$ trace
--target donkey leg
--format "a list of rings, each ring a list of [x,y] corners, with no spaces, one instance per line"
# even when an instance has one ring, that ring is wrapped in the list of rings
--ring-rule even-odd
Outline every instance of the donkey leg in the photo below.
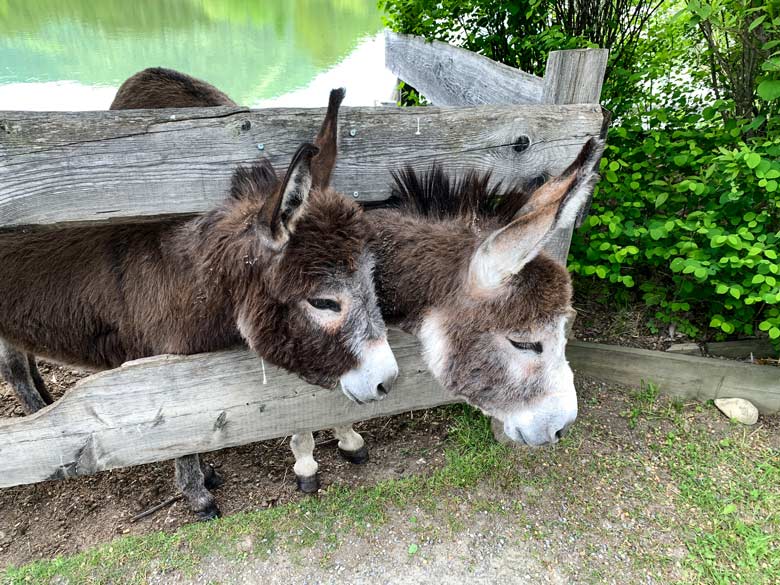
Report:
[[[38,369],[34,354],[27,354],[30,373],[35,386],[44,402],[48,405],[55,401],[49,392],[43,379]]]
[[[320,483],[318,475],[318,464],[314,458],[313,453],[315,445],[312,432],[292,435],[290,445],[295,458],[294,470],[298,487],[302,491],[306,493],[314,493],[318,491],[320,487]]]
[[[364,440],[361,435],[354,430],[350,424],[346,426],[336,427],[332,429],[334,437],[338,440],[338,449],[341,456],[349,462],[353,464],[363,464],[369,461],[369,452]]]
[[[212,494],[206,489],[204,475],[201,467],[199,455],[195,454],[180,457],[175,460],[175,481],[188,503],[191,510],[195,513],[199,520],[209,520],[221,515]]]
[[[20,402],[25,413],[31,414],[46,406],[46,403],[39,393],[36,387],[30,372],[28,359],[26,354],[19,351],[0,338],[0,374],[11,387]]]

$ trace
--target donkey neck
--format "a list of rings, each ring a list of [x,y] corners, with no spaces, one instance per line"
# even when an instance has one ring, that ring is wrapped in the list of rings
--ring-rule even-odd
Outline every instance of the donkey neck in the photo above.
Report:
[[[372,211],[367,214],[376,235],[372,245],[377,261],[375,278],[377,290],[384,317],[389,321],[398,323],[405,329],[414,331],[427,310],[447,302],[461,287],[467,275],[470,260],[474,251],[484,238],[481,232],[490,233],[490,227],[467,223],[461,219],[447,219],[434,221],[393,210],[383,209]]]

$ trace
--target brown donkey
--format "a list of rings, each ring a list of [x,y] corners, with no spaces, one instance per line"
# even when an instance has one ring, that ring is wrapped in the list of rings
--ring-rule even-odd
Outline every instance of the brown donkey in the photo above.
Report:
[[[0,336],[7,359],[2,370],[18,393],[20,386],[30,394],[43,387],[31,354],[98,369],[117,367],[125,361],[162,353],[193,354],[246,343],[258,354],[314,383],[330,387],[340,381],[344,393],[358,403],[382,398],[397,375],[397,365],[388,344],[373,288],[373,258],[368,248],[369,226],[360,207],[327,187],[334,157],[329,155],[328,144],[335,144],[337,113],[344,91],[334,91],[317,142],[326,148],[303,144],[294,156],[284,180],[280,180],[267,160],[235,171],[229,195],[222,205],[192,220],[147,225],[73,229],[53,235],[42,233],[15,233],[0,235]],[[177,482],[195,513],[207,519],[220,513],[206,487],[197,454],[176,460]],[[51,399],[44,394],[36,405],[21,397],[28,411]]]

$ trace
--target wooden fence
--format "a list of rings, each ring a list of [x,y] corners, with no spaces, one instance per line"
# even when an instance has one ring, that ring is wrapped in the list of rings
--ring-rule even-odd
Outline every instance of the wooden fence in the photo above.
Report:
[[[242,349],[194,356],[159,356],[134,362],[84,379],[61,400],[30,417],[0,421],[0,487],[61,478],[166,459],[447,403],[452,401],[426,371],[415,339],[395,330],[389,335],[401,373],[392,393],[383,401],[357,407],[337,392],[311,386]],[[298,144],[313,137],[324,114],[322,109],[276,109],[214,108],[200,109],[64,113],[0,112],[0,230],[39,229],[153,220],[202,212],[222,199],[234,167],[265,154],[278,166],[285,166]],[[589,138],[603,134],[605,118],[598,103],[607,54],[604,50],[552,52],[544,79],[520,72],[461,49],[387,33],[387,65],[438,105],[421,108],[342,108],[340,116],[339,159],[333,179],[335,188],[363,202],[386,198],[390,169],[406,162],[423,169],[436,160],[455,170],[469,168],[491,169],[498,180],[561,173]],[[605,352],[592,344],[570,344],[569,355],[576,370]],[[571,234],[561,233],[549,250],[564,261]],[[681,388],[684,395],[700,395],[706,380],[701,376]],[[617,370],[607,357],[594,359],[608,380]],[[765,410],[780,408],[780,395],[768,394],[760,406]],[[653,372],[640,370],[641,356],[631,354],[632,374],[646,377]],[[703,359],[676,355],[681,360]]]

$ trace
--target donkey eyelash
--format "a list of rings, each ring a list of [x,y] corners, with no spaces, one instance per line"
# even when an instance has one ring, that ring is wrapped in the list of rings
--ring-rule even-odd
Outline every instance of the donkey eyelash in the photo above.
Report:
[[[308,303],[315,308],[321,310],[328,310],[337,313],[341,311],[341,305],[337,301],[330,299],[316,298],[306,300]]]
[[[539,342],[525,342],[515,341],[508,338],[509,341],[516,349],[525,351],[528,350],[540,354],[543,352],[543,345]]]

